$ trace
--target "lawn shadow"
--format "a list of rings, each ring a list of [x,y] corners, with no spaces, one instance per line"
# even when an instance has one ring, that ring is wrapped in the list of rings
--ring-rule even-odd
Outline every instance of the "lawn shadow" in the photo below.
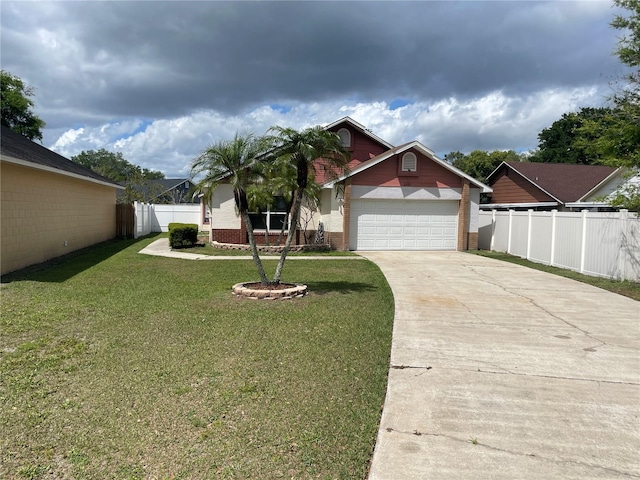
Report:
[[[320,295],[331,293],[352,294],[350,293],[367,292],[377,289],[369,283],[341,281],[318,281],[316,282],[308,282],[304,283],[308,286],[308,292]]]
[[[111,257],[134,244],[158,234],[139,238],[140,239],[115,239],[80,249],[65,255],[9,273],[0,276],[0,283],[4,284],[19,281],[29,281],[58,283],[63,282]]]

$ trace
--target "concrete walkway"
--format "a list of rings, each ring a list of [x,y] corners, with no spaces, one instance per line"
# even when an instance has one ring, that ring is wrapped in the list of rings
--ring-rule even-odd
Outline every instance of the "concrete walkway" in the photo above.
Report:
[[[507,263],[458,252],[362,252],[363,256],[378,264],[393,289],[396,306],[388,389],[370,473],[370,480],[435,479],[537,479],[640,478],[640,303],[581,283]]]
[[[218,255],[220,256],[188,253],[177,250],[172,250],[169,246],[169,238],[161,238],[153,242],[138,252],[141,254],[174,258],[178,258],[190,260],[207,260],[211,261],[234,260],[252,260],[252,255]],[[356,256],[338,256],[330,255],[316,256],[312,255],[296,256],[288,255],[286,261],[293,260],[362,260],[362,257]],[[262,261],[275,260],[279,260],[279,255],[266,255],[261,255]]]

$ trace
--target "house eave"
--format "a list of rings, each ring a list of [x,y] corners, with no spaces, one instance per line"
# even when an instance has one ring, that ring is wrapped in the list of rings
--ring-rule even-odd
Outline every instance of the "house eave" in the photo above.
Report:
[[[589,202],[578,201],[576,202],[569,202],[565,204],[566,207],[571,208],[588,208],[607,207],[610,205],[609,204],[605,202],[595,202],[597,201]]]
[[[382,139],[374,134],[363,125],[357,122],[350,117],[346,116],[325,126],[324,129],[327,130],[336,126],[342,123],[346,122],[350,124],[354,127],[359,130],[364,134],[370,137],[390,149],[393,148],[393,145]]]
[[[522,208],[551,207],[557,207],[561,205],[559,202],[537,202],[533,203],[503,203],[481,204],[479,205],[480,209],[484,210],[503,209]]]
[[[22,166],[65,176],[113,188],[120,190],[125,190],[125,187],[117,184],[103,181],[75,173],[52,167],[9,156],[2,154],[4,155],[0,155],[0,160],[4,162]]]

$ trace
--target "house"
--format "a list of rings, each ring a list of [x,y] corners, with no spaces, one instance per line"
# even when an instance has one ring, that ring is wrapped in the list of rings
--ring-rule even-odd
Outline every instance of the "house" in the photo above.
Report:
[[[481,209],[548,210],[570,211],[578,209],[610,210],[603,198],[612,193],[626,180],[623,169],[600,165],[562,164],[527,162],[502,162],[486,179],[493,190],[489,202],[481,205]]]
[[[127,185],[127,181],[119,184],[126,188],[128,187],[135,191],[144,203],[163,204],[176,204],[197,203],[200,201],[192,199],[193,189],[193,185],[191,180],[187,178],[182,178],[178,179],[157,179],[149,180],[141,185],[133,184]],[[124,202],[127,196],[123,191],[118,196],[119,202]]]
[[[327,130],[337,133],[351,155],[348,173],[336,179],[322,169],[321,162],[316,165],[316,181],[323,186],[319,204],[316,209],[303,208],[302,217],[307,219],[307,238],[312,238],[322,224],[323,239],[335,249],[364,250],[464,250],[477,248],[478,220],[480,193],[492,192],[490,188],[440,159],[429,149],[417,141],[394,146],[370,132],[367,128],[350,118],[346,117],[325,126]],[[236,214],[233,193],[229,185],[223,183],[214,190],[211,200],[211,240],[223,243],[247,243],[246,228]],[[275,238],[286,216],[285,207],[261,213],[255,238],[262,242],[266,228]],[[299,243],[303,236],[298,231],[295,241]]]
[[[0,273],[4,274],[24,267],[51,259],[81,248],[116,237],[116,191],[122,187],[84,167],[67,159],[2,125],[0,145],[1,233]]]

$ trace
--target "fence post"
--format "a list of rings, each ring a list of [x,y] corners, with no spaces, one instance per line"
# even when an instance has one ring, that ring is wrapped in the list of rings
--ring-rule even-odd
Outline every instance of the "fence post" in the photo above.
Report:
[[[529,260],[531,256],[530,254],[531,248],[532,226],[532,217],[533,209],[528,209],[528,216],[527,237],[526,259]]]
[[[619,219],[621,223],[619,244],[619,252],[617,269],[618,271],[618,278],[621,280],[627,280],[627,270],[626,266],[627,262],[627,251],[629,247],[628,244],[630,221],[629,223],[628,209],[621,209],[619,212]],[[629,279],[634,280],[631,276]]]
[[[496,209],[492,210],[492,226],[491,235],[490,246],[489,250],[494,252],[495,238],[496,218]]]
[[[133,238],[136,239],[139,237],[138,232],[138,209],[139,203],[136,201],[134,201],[133,208],[134,213],[133,230]]]
[[[580,269],[580,273],[584,273],[585,269],[586,255],[586,246],[587,224],[587,218],[588,210],[584,209],[581,211],[582,215],[582,227],[581,246]]]
[[[551,239],[550,264],[552,267],[555,263],[555,255],[556,233],[556,223],[557,219],[556,215],[558,211],[557,209],[554,209],[550,212],[552,213],[551,217],[552,221],[551,232]]]
[[[513,213],[514,211],[510,209],[509,211],[508,224],[508,232],[507,253],[511,254],[512,233],[512,223]]]

